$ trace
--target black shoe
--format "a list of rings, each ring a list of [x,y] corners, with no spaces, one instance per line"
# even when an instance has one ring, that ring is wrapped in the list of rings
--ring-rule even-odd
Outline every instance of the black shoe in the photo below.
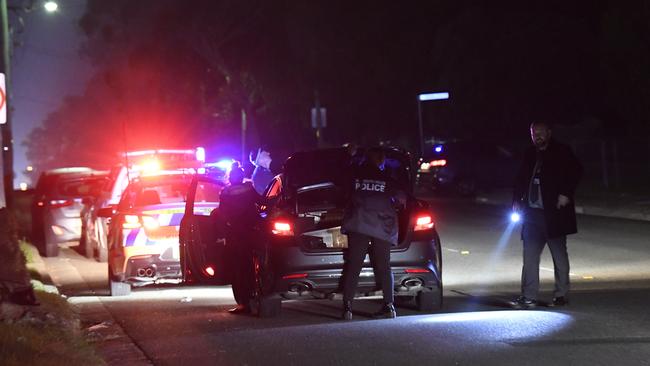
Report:
[[[387,303],[385,304],[384,304],[381,310],[372,315],[376,318],[396,318],[397,314],[394,306],[393,303]]]
[[[509,305],[515,309],[528,309],[533,308],[537,306],[537,301],[533,299],[526,298],[525,296],[520,296],[515,299],[509,302]]]
[[[251,308],[243,305],[239,305],[236,307],[228,310],[229,313],[234,314],[250,314],[251,312]]]
[[[342,319],[347,321],[352,320],[352,315],[351,302],[347,301],[349,302],[344,302],[343,308],[343,312],[341,317]]]
[[[566,297],[562,296],[558,297],[554,297],[550,305],[548,306],[554,307],[567,306],[569,303],[568,299]]]

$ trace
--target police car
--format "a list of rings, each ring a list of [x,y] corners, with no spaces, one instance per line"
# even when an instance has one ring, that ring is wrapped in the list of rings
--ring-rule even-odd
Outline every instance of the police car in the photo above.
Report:
[[[154,174],[161,170],[186,169],[199,173],[203,173],[205,158],[205,149],[201,147],[193,149],[156,149],[132,151],[121,154],[122,164],[113,167],[101,193],[95,197],[87,197],[81,217],[82,225],[82,234],[81,243],[88,258],[95,258],[101,262],[106,262],[108,257],[107,237],[108,233],[108,219],[99,217],[98,213],[100,209],[108,207],[115,207],[119,202],[130,180],[138,178],[142,174]]]
[[[341,233],[340,227],[346,205],[344,191],[346,182],[344,170],[353,163],[346,149],[324,149],[315,151],[296,153],[287,160],[281,174],[275,177],[265,192],[265,196],[274,202],[270,207],[260,207],[260,224],[250,226],[258,235],[254,263],[256,296],[253,305],[261,315],[276,315],[283,299],[322,298],[337,297],[347,245],[347,236]],[[393,178],[409,189],[407,204],[399,213],[399,244],[391,249],[391,264],[395,282],[396,301],[412,305],[423,311],[438,310],[442,304],[442,266],[441,243],[433,221],[433,213],[426,202],[417,199],[412,195],[413,177],[409,154],[398,149],[386,148],[386,168]],[[221,285],[229,284],[229,271],[225,249],[227,244],[218,214],[207,216],[197,212],[198,186],[212,184],[207,177],[195,177],[190,190],[181,227],[181,266],[184,281],[204,284]],[[360,277],[358,289],[361,294],[376,294],[376,285],[370,261],[366,259]]]
[[[116,207],[107,207],[99,210],[98,217],[110,218],[108,234],[108,269],[109,285],[112,296],[129,295],[132,286],[141,286],[154,283],[177,282],[181,276],[179,261],[179,225],[184,214],[187,192],[194,175],[192,171],[183,170],[161,171],[149,174],[142,174],[128,185]],[[212,186],[211,189],[201,191],[195,204],[197,213],[207,215],[218,206],[218,199],[223,183]]]

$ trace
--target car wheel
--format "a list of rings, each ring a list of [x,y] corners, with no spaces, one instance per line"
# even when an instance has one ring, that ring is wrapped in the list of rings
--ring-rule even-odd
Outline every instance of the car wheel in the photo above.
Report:
[[[104,233],[104,227],[100,222],[97,226],[97,240],[96,244],[97,246],[96,250],[97,256],[96,256],[98,261],[104,263],[108,261],[108,251],[106,241],[106,237]]]
[[[130,295],[131,291],[131,284],[120,281],[117,281],[113,275],[111,270],[109,267],[108,274],[108,281],[110,296],[126,296]]]
[[[92,259],[94,255],[92,244],[93,242],[89,237],[87,230],[85,231],[82,230],[82,240],[79,242],[83,242],[84,253],[87,258]]]
[[[57,257],[59,254],[59,247],[57,243],[50,243],[46,241],[44,244],[44,252],[42,253],[44,257]]]
[[[281,314],[281,299],[272,293],[274,280],[273,274],[265,264],[260,255],[254,255],[253,262],[255,276],[254,293],[252,301],[252,307],[259,317],[265,318],[268,317],[275,317]]]

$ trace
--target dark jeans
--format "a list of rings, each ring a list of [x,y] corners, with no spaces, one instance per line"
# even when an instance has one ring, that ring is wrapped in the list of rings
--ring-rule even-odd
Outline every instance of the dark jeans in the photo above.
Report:
[[[253,250],[250,241],[252,236],[245,233],[231,233],[227,238],[227,254],[229,258],[229,270],[231,274],[231,284],[234,297],[238,305],[249,306],[252,295],[254,283]]]
[[[544,246],[548,244],[552,257],[554,265],[555,282],[554,297],[567,296],[570,288],[570,281],[569,274],[570,268],[566,242],[566,236],[562,236],[553,238],[548,237],[543,216],[543,211],[539,209],[528,209],[525,214],[525,220],[522,231],[523,245],[523,258],[522,279],[521,288],[523,296],[532,299],[537,299],[539,288],[539,273],[540,261]]]
[[[389,303],[393,303],[394,299],[394,293],[393,276],[390,265],[390,253],[391,243],[358,233],[348,233],[348,248],[344,257],[345,261],[343,275],[343,302],[352,301],[357,288],[359,276],[366,254],[369,253],[374,272],[375,280],[382,290],[384,302]]]

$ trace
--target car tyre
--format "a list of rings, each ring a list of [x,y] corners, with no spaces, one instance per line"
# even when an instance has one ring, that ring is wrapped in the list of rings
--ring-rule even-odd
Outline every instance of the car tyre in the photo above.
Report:
[[[96,251],[96,257],[98,261],[104,263],[108,261],[108,251],[107,246],[105,242],[106,240],[106,236],[104,230],[103,224],[100,222],[96,224],[97,235],[96,248],[92,251]]]
[[[42,253],[44,257],[57,257],[59,254],[59,247],[57,243],[51,243],[45,242],[44,245],[44,249],[43,253]]]
[[[262,256],[258,255],[254,255],[253,262],[255,277],[254,292],[251,307],[256,314],[262,318],[276,317],[280,315],[281,311],[281,298],[280,298],[272,293],[273,280],[273,274],[264,263]]]
[[[120,281],[117,281],[114,277],[110,268],[109,267],[108,274],[108,281],[110,296],[126,296],[130,295],[131,291],[131,284]]]

